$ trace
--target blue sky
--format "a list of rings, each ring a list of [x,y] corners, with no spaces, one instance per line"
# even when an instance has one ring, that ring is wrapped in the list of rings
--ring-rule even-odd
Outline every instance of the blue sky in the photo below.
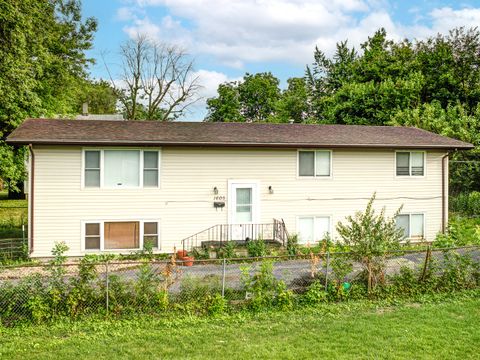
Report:
[[[179,45],[195,58],[196,70],[203,88],[201,95],[203,99],[213,96],[219,83],[239,79],[247,72],[271,71],[284,85],[289,77],[303,75],[306,64],[311,63],[315,44],[329,55],[333,52],[336,42],[347,39],[356,47],[378,28],[385,27],[390,37],[394,39],[420,39],[439,33],[444,33],[456,26],[480,26],[480,1],[458,1],[436,0],[431,1],[335,0],[83,0],[83,12],[85,17],[92,16],[97,18],[99,25],[93,48],[88,55],[98,60],[90,70],[94,78],[108,78],[102,59],[103,55],[114,77],[119,71],[119,44],[141,32],[156,40]],[[202,120],[205,114],[205,102],[201,99],[184,118],[190,120]]]

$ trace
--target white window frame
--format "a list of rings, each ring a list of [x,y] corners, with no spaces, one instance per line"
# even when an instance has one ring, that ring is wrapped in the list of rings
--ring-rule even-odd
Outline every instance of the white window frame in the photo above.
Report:
[[[86,147],[82,149],[81,184],[81,189],[90,191],[91,190],[107,189],[111,190],[134,189],[161,189],[161,148],[156,147],[154,148],[140,148],[120,147],[104,148]],[[105,186],[104,181],[104,155],[105,151],[139,151],[140,153],[139,170],[139,186],[117,186],[115,187]],[[100,187],[85,187],[85,151],[100,151]],[[158,152],[157,162],[158,170],[158,179],[157,186],[148,186],[144,187],[143,181],[144,167],[144,151],[145,152],[154,151]]]
[[[297,149],[297,159],[296,178],[299,179],[307,179],[311,180],[322,179],[332,179],[333,159],[333,151],[329,149],[320,149],[316,148],[318,149]],[[300,152],[314,152],[314,175],[312,176],[302,176],[299,174],[300,166],[299,161],[300,163]],[[330,165],[329,174],[328,176],[324,176],[316,175],[316,162],[317,164],[316,157],[316,152],[329,152],[330,154]]]
[[[394,153],[394,172],[395,178],[400,179],[412,179],[419,178],[421,179],[426,177],[427,173],[427,152],[423,150],[396,150]],[[412,152],[423,153],[423,175],[411,175],[411,154]],[[409,175],[397,175],[397,153],[408,153],[410,154],[409,163]]]
[[[398,214],[398,216],[404,215],[408,215],[409,217],[409,233],[407,237],[403,240],[422,240],[426,239],[425,232],[426,234],[426,213],[424,212],[403,212]],[[412,237],[411,234],[411,215],[423,215],[423,233],[422,237]]]
[[[84,253],[115,252],[127,252],[143,250],[144,246],[144,223],[153,222],[157,222],[158,242],[158,247],[153,250],[157,252],[162,250],[161,234],[162,228],[160,219],[125,219],[104,219],[100,220],[96,219],[88,220],[81,220],[81,252]],[[104,224],[112,222],[139,222],[139,248],[125,249],[105,249],[104,238]],[[100,249],[85,249],[86,224],[95,223],[100,225]]]
[[[296,231],[299,236],[299,227],[300,219],[303,218],[313,218],[314,220],[314,238],[318,238],[317,237],[315,233],[315,219],[318,218],[328,218],[328,224],[329,222],[328,229],[328,233],[330,237],[332,234],[332,215],[300,215],[296,217]],[[312,245],[318,243],[319,243],[320,239],[319,241],[314,241]],[[301,245],[306,245],[309,243],[298,243]]]

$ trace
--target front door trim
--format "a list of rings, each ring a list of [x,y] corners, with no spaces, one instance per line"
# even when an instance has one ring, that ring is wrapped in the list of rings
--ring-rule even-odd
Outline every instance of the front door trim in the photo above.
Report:
[[[251,223],[258,224],[260,220],[260,180],[247,180],[241,179],[239,180],[228,180],[228,224],[235,224],[236,198],[235,200],[236,192],[235,188],[242,187],[248,187],[252,188],[252,219]]]

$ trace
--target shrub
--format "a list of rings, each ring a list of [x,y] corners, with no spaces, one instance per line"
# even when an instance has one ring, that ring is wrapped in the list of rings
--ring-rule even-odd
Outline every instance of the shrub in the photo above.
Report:
[[[450,208],[453,212],[464,215],[480,215],[480,192],[474,191],[469,193],[461,193],[457,195],[450,197],[449,202]]]
[[[228,241],[222,246],[216,250],[217,258],[235,258],[236,256],[236,243],[233,241]]]
[[[456,291],[474,288],[479,285],[480,285],[478,275],[480,268],[480,262],[474,261],[470,255],[462,255],[454,251],[444,253],[443,266],[443,271],[438,281],[438,290],[447,292],[450,291]]]
[[[273,274],[273,262],[265,259],[260,265],[259,269],[252,275],[250,273],[251,268],[247,266],[241,268],[242,275],[241,278],[245,290],[249,308],[256,311],[262,309],[271,307],[275,305],[279,305],[283,307],[289,307],[293,302],[293,294],[287,290],[285,284],[281,281],[277,280]]]
[[[221,293],[222,285],[221,277],[217,275],[208,275],[203,277],[189,276],[185,277],[182,281],[180,287],[180,292],[177,297],[178,301],[190,301],[203,298],[209,295],[213,295]]]
[[[310,285],[307,290],[303,295],[302,300],[302,302],[308,305],[314,305],[327,302],[327,293],[325,290],[325,285],[323,284],[318,280],[317,280],[310,284]]]
[[[298,234],[292,234],[294,235],[289,235],[287,239],[287,244],[286,248],[287,252],[288,255],[293,256],[297,255],[299,253],[299,249],[300,247],[298,243]]]
[[[454,214],[449,220],[449,225],[445,234],[438,234],[433,244],[434,247],[441,248],[456,247],[470,245],[480,245],[480,218],[464,218]]]
[[[221,294],[217,293],[213,295],[208,295],[205,300],[207,313],[212,316],[217,316],[225,313],[228,307],[228,302]]]
[[[262,238],[258,238],[260,239],[247,241],[246,246],[249,257],[262,257],[268,255],[268,251],[267,246],[265,242]]]
[[[364,269],[367,276],[367,287],[370,292],[378,283],[383,282],[384,274],[384,262],[388,250],[398,249],[404,233],[396,227],[395,217],[400,212],[401,208],[398,210],[392,218],[385,218],[385,209],[384,207],[378,215],[373,208],[375,197],[375,193],[368,203],[364,212],[357,212],[354,217],[350,216],[347,217],[347,226],[340,222],[337,224],[337,231],[341,238],[344,245],[350,247],[352,258],[360,262]]]

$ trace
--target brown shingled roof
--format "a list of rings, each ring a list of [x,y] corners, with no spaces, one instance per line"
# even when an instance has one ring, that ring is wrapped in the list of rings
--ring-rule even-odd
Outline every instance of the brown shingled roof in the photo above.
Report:
[[[81,120],[37,119],[28,119],[7,137],[7,143],[21,145],[32,144],[97,145],[143,145],[150,146],[171,145],[194,146],[235,146],[266,147],[319,147],[390,148],[413,148],[470,149],[473,145],[416,128],[406,127],[338,125],[277,124],[265,123],[225,123],[179,122],[130,121]]]

